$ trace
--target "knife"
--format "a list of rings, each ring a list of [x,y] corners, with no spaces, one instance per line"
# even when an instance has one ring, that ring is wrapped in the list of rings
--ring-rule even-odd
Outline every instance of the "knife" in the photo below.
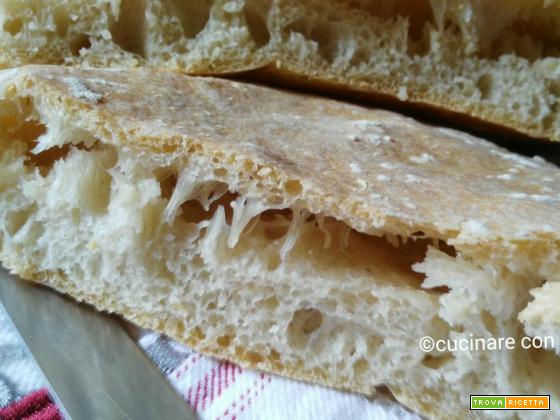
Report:
[[[50,385],[53,398],[65,417],[77,420],[100,419],[183,419],[194,420],[195,416],[157,368],[144,354],[136,344],[127,334],[116,318],[70,299],[42,286],[19,279],[0,268],[0,301]]]

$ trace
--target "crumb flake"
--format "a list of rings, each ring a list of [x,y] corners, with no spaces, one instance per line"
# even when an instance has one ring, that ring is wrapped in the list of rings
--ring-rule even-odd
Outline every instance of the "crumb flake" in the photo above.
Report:
[[[257,175],[264,177],[265,176],[269,175],[272,171],[273,170],[269,167],[263,167],[258,170]]]
[[[391,163],[386,162],[382,162],[379,166],[384,169],[395,169],[396,167],[396,165]]]
[[[505,174],[501,174],[496,176],[497,179],[506,180],[512,180],[513,178],[512,174],[507,173]]]
[[[461,234],[470,236],[481,237],[487,235],[489,231],[488,227],[483,223],[473,219],[471,219],[464,222],[462,226]]]
[[[358,163],[355,162],[351,162],[349,165],[350,171],[357,174],[362,172],[362,168],[361,167]]]
[[[365,130],[378,129],[380,128],[380,123],[375,121],[369,120],[356,120],[352,122],[353,126],[361,130]]]
[[[357,179],[356,182],[357,189],[360,191],[367,189],[368,185],[366,181],[363,179]]]
[[[407,87],[403,85],[404,86],[400,86],[397,94],[397,98],[402,101],[406,101],[408,98],[408,92]]]
[[[521,166],[534,169],[541,167],[544,161],[539,160],[534,158],[532,159],[515,154],[507,152],[500,150],[494,149],[489,152],[500,157],[505,160],[512,162]]]
[[[506,195],[510,198],[524,200],[531,200],[536,202],[545,203],[554,203],[560,201],[560,196],[556,197],[550,195],[536,194],[530,194],[522,192],[513,192]]]
[[[81,80],[77,78],[73,77],[67,77],[62,80],[67,84],[71,94],[76,98],[84,100],[93,104],[98,103],[103,99],[103,95],[92,90]]]
[[[465,143],[466,144],[471,145],[475,144],[475,138],[459,131],[447,128],[439,127],[438,126],[437,130],[445,135],[461,141]]]
[[[417,164],[425,164],[433,162],[435,162],[435,159],[430,154],[426,153],[422,153],[422,155],[418,156],[414,156],[410,157],[410,161]]]
[[[235,1],[229,1],[223,5],[223,10],[228,13],[237,13],[242,10],[243,6],[243,3]]]
[[[352,122],[352,125],[360,131],[359,133],[353,133],[348,135],[348,139],[355,142],[363,142],[371,144],[377,146],[381,145],[386,144],[392,141],[391,137],[386,133],[379,122],[367,120],[357,120]]]

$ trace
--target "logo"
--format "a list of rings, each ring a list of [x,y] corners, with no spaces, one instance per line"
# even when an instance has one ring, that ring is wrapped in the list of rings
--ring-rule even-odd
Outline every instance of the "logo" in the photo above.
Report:
[[[470,395],[470,409],[473,410],[550,410],[550,395]]]

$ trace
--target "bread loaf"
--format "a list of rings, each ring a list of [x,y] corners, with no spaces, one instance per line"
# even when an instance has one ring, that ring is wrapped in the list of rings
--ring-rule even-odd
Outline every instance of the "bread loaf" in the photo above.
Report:
[[[252,76],[269,83],[294,83],[322,91],[333,90],[436,108],[508,128],[535,137],[560,140],[559,80],[560,4],[557,0],[504,0],[488,1],[466,0],[246,0],[45,0],[0,0],[0,67],[11,67],[28,63],[67,64],[126,67],[144,65],[177,69],[200,75],[227,74],[254,71]]]
[[[531,300],[530,290],[560,281],[560,170],[542,159],[521,157],[471,135],[430,126],[393,113],[218,79],[190,77],[143,69],[123,71],[33,66],[0,72],[0,261],[12,272],[166,334],[207,354],[286,376],[371,395],[379,385],[387,385],[399,401],[427,417],[462,418],[468,412],[469,394],[552,394],[552,414],[558,415],[560,359],[552,350],[423,351],[418,344],[424,335],[440,340],[499,337],[519,338],[535,332],[517,318]]]

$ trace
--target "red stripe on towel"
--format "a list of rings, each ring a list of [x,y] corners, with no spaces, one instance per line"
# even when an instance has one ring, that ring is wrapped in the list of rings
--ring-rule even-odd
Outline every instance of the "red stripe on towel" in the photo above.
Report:
[[[222,415],[217,417],[216,420],[220,420],[222,418],[228,418],[232,420],[236,420],[237,416],[236,411],[243,412],[250,406],[259,394],[261,394],[265,387],[267,385],[272,382],[272,377],[263,373],[260,373],[259,377],[239,396],[237,400],[233,401],[230,406],[226,409]]]
[[[238,375],[242,373],[242,368],[227,361],[220,362],[197,383],[189,388],[186,393],[186,399],[190,406],[196,411],[203,410],[225,391],[230,386],[236,381]]]
[[[184,361],[181,367],[177,369],[175,374],[176,378],[177,379],[178,379],[188,371],[197,361],[201,359],[201,356],[195,353],[194,353]]]
[[[18,401],[6,407],[0,409],[0,419],[5,420],[63,420],[61,413],[51,399],[47,389],[43,388],[33,392],[27,395]]]

